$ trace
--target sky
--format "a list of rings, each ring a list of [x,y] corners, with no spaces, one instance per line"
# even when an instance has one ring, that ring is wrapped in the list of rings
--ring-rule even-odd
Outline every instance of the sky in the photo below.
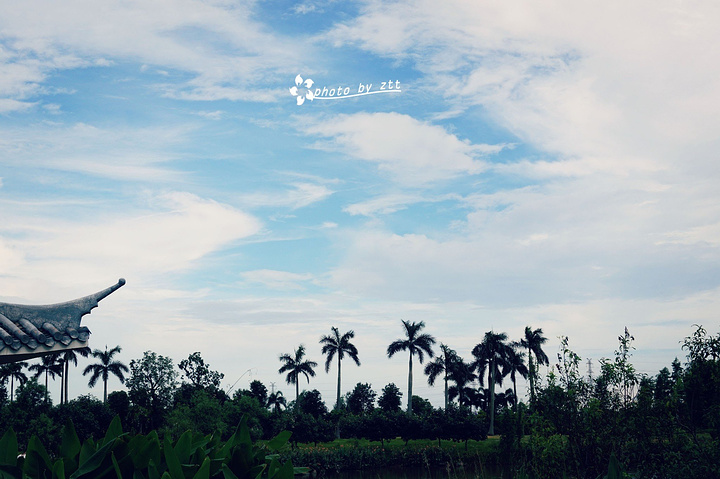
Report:
[[[317,376],[301,387],[319,390],[330,406],[334,400],[336,368],[326,374],[318,340],[333,327],[354,331],[361,365],[344,362],[342,390],[367,381],[377,392],[392,381],[406,392],[407,356],[386,357],[387,345],[403,336],[401,320],[426,322],[425,331],[470,361],[472,349],[490,329],[519,341],[526,325],[544,330],[547,356],[554,362],[562,335],[597,375],[601,358],[612,358],[626,326],[634,337],[633,363],[639,372],[652,375],[684,355],[679,342],[701,324],[714,335],[720,327],[720,35],[720,4],[709,0],[505,1],[389,2],[178,0],[0,1],[0,302],[50,304],[86,296],[125,278],[128,282],[82,321],[92,331],[91,348],[121,346],[125,364],[151,350],[179,362],[196,350],[224,379],[225,390],[245,388],[256,379],[294,399],[294,390],[278,372],[280,355],[305,344],[309,359],[318,362]],[[413,392],[442,405],[442,387],[429,387],[416,363]],[[103,392],[89,388],[79,369],[70,374],[70,395]],[[113,377],[108,389],[123,389]]]

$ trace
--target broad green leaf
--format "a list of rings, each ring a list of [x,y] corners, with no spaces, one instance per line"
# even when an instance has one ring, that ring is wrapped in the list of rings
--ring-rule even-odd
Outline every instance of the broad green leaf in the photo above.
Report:
[[[60,450],[60,456],[66,460],[71,459],[75,459],[80,452],[82,445],[79,439],[72,421],[71,420],[67,420],[63,428]]]
[[[237,475],[234,474],[226,464],[222,464],[222,470],[224,478],[225,479],[239,479]]]
[[[111,456],[113,467],[115,471],[117,478],[118,479],[122,479],[122,475],[120,467],[117,461],[114,452],[115,451],[111,452]]]
[[[107,444],[110,441],[122,435],[123,433],[120,419],[118,414],[116,415],[111,422],[106,433],[103,443],[103,445]]]
[[[206,457],[197,473],[193,476],[193,479],[209,479],[210,477],[210,459]]]
[[[272,451],[276,451],[280,449],[287,443],[290,438],[292,434],[290,431],[282,431],[276,436],[269,441],[268,440],[267,447]]]
[[[97,450],[96,446],[92,439],[88,438],[82,445],[78,461],[79,465],[85,463]]]
[[[160,444],[156,437],[152,439],[142,436],[135,436],[130,441],[128,445],[130,450],[130,455],[135,469],[143,469],[147,468],[151,460],[157,464],[160,462]]]
[[[52,465],[49,457],[44,447],[37,437],[33,435],[29,441],[23,466],[23,473],[32,478],[38,478],[44,476],[44,472],[52,469]]]
[[[75,479],[94,472],[102,465],[105,458],[115,444],[115,440],[112,440],[105,444],[83,462],[81,462],[79,467],[70,477],[70,479]],[[98,477],[98,474],[92,474],[91,477]],[[81,455],[82,457],[82,450]]]
[[[608,467],[608,473],[605,479],[622,479],[623,475],[620,465],[615,455],[611,453],[611,455]]]
[[[174,448],[174,450],[180,463],[184,464],[189,462],[190,456],[192,452],[191,450],[192,440],[192,433],[190,430],[186,430],[181,436],[178,440]]]
[[[184,479],[184,474],[182,470],[181,464],[177,455],[171,444],[170,440],[167,435],[164,440],[163,447],[164,454],[166,462],[168,467],[168,471],[163,475],[163,479],[168,472],[171,479]]]
[[[9,428],[0,440],[0,465],[17,466],[18,446],[17,438],[13,429]]]
[[[53,466],[52,471],[52,478],[55,479],[65,479],[65,468],[64,461],[62,458],[57,460]]]
[[[268,475],[269,479],[294,479],[294,472],[292,462],[288,460],[272,475]]]
[[[239,433],[237,439],[237,444],[252,444],[249,428],[247,424],[247,416],[243,416],[240,422],[239,429]]]

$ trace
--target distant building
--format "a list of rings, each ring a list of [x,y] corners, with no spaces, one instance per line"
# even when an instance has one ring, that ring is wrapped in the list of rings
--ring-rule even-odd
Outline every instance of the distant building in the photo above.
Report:
[[[116,284],[97,293],[67,302],[49,305],[27,305],[0,303],[0,364],[26,360],[48,354],[87,347],[91,330],[80,324],[82,317],[98,306],[98,302],[124,285],[126,281],[121,278]]]

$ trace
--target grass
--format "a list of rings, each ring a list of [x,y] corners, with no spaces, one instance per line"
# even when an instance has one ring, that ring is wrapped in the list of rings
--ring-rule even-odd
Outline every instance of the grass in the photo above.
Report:
[[[467,444],[448,440],[439,441],[426,439],[420,440],[410,440],[407,444],[400,438],[385,441],[384,447],[380,441],[371,441],[364,439],[340,439],[325,443],[311,444],[299,444],[298,447],[287,453],[295,465],[307,466],[319,472],[328,471],[358,470],[393,467],[454,467],[463,464],[473,464],[482,468],[484,464],[496,462],[499,439],[495,437],[484,441],[469,440]]]

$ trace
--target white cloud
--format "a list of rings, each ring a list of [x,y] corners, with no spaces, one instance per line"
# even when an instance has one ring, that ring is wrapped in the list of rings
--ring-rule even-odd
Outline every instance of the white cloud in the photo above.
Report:
[[[334,191],[325,186],[306,182],[298,182],[288,185],[292,188],[283,192],[275,193],[265,192],[242,194],[239,198],[240,202],[251,207],[266,207],[270,206],[281,207],[289,207],[293,209],[299,209],[324,200],[332,195]]]
[[[359,17],[338,26],[327,35],[335,44],[354,43],[367,50],[413,63],[446,96],[460,105],[482,104],[489,114],[512,132],[541,148],[567,155],[604,155],[619,153],[624,156],[656,155],[658,160],[680,152],[677,146],[716,139],[720,124],[716,112],[720,106],[720,66],[712,47],[720,41],[720,32],[711,26],[720,21],[720,8],[715,1],[698,1],[686,6],[670,0],[633,2],[611,1],[592,5],[560,0],[551,6],[529,1],[494,3],[450,1],[440,9],[430,0],[396,3],[370,2]]]
[[[264,269],[260,270],[248,271],[241,274],[244,280],[249,283],[261,284],[271,289],[292,290],[300,290],[305,289],[304,283],[313,280],[313,276],[309,273],[301,274],[282,271]]]
[[[500,150],[503,146],[481,145],[474,145],[447,132],[444,128],[419,121],[407,115],[395,113],[359,113],[351,115],[341,115],[323,120],[306,122],[302,127],[303,133],[329,138],[329,140],[316,144],[317,148],[340,151],[352,157],[378,164],[380,170],[389,173],[397,181],[406,185],[423,185],[434,181],[451,179],[463,174],[476,174],[481,172],[487,167],[480,157]]]
[[[5,269],[1,285],[21,284],[25,280],[55,283],[88,284],[105,280],[108,275],[126,276],[129,280],[143,277],[142,284],[153,278],[188,270],[201,258],[230,245],[237,240],[256,234],[262,226],[257,219],[232,207],[186,193],[176,192],[150,198],[152,208],[142,214],[138,212],[132,215],[103,212],[92,218],[74,221],[38,216],[24,223],[4,224],[2,229],[15,236],[22,233],[21,239],[16,240],[5,237],[5,250],[14,251],[14,267]]]
[[[5,96],[20,101],[36,93],[40,85],[56,70],[87,65],[110,66],[117,60],[142,62],[163,69],[190,72],[195,77],[186,82],[164,86],[169,95],[190,99],[241,99],[251,101],[275,101],[277,93],[265,90],[259,93],[252,92],[277,70],[295,71],[298,60],[283,38],[268,33],[265,27],[253,20],[253,2],[226,4],[189,0],[167,4],[163,2],[133,2],[111,1],[101,5],[85,0],[66,1],[61,5],[50,1],[36,0],[21,3],[7,9],[0,20],[0,30],[5,43],[0,52],[0,97]],[[310,53],[313,47],[308,44],[302,50]],[[67,50],[73,51],[75,56],[66,55]],[[296,40],[292,43],[296,46],[303,40]]]
[[[169,162],[178,158],[179,154],[170,152],[186,141],[188,135],[194,128],[188,125],[133,128],[124,126],[101,128],[90,124],[78,123],[69,125],[45,123],[26,128],[0,128],[0,132],[5,139],[0,139],[1,164],[77,172],[102,177],[125,180],[156,181],[180,180],[184,175],[165,166]]]

